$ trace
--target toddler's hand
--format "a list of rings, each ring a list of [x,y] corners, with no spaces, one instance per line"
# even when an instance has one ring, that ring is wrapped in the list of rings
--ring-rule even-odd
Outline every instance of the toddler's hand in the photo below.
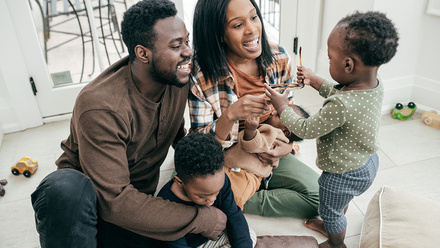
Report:
[[[311,82],[313,78],[315,75],[310,69],[303,66],[297,66],[297,80],[298,82],[302,82],[306,85],[311,85]]]
[[[281,114],[284,109],[288,107],[288,95],[290,91],[290,89],[287,89],[281,94],[277,92],[269,86],[270,85],[265,84],[266,90],[266,96],[270,98],[272,104],[279,114]]]
[[[252,117],[245,120],[245,128],[248,130],[256,130],[258,128],[260,119],[259,117]]]
[[[297,82],[300,83],[304,83],[305,85],[309,85],[318,90],[321,86],[324,79],[318,76],[314,73],[310,69],[303,66],[297,66]]]

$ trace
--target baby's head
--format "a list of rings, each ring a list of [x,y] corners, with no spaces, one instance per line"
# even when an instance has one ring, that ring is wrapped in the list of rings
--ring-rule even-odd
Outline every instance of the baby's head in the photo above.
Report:
[[[274,110],[271,114],[271,116],[267,119],[266,123],[274,127],[281,129],[290,142],[297,141],[302,141],[303,139],[297,136],[293,133],[283,124],[281,122],[279,115],[278,115],[276,110]],[[289,108],[290,107],[299,115],[304,118],[308,118],[309,117],[309,113],[299,106],[294,104],[289,104]]]
[[[216,199],[219,192],[222,188],[224,184],[225,176],[223,165],[224,165],[224,156],[221,144],[210,134],[192,133],[180,140],[176,146],[174,158],[176,174],[174,181],[181,186],[186,196],[198,205],[211,206]]]
[[[340,44],[340,51],[343,55],[348,57],[354,55],[356,55],[365,66],[373,67],[377,67],[390,61],[396,53],[399,39],[396,29],[390,19],[388,19],[384,13],[374,11],[370,11],[365,13],[356,12],[341,19],[335,27],[329,37],[329,51],[330,49],[330,39],[337,39]]]

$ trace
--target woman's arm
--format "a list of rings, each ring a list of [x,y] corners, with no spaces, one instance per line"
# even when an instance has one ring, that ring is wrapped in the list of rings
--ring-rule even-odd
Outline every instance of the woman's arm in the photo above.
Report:
[[[208,101],[196,96],[192,91],[189,102],[191,121],[191,131],[194,131],[214,134],[221,140],[229,140],[229,135],[235,122],[239,120],[245,120],[245,119],[258,117],[265,111],[269,110],[270,108],[267,104],[267,100],[264,95],[257,96],[247,95],[240,98],[221,113],[221,115],[217,118],[214,110],[214,106]]]

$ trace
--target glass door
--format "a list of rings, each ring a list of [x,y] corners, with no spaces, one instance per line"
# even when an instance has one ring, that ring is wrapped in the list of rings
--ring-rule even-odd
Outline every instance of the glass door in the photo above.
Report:
[[[127,7],[127,1],[99,0],[27,0],[27,12],[30,16],[34,25],[27,31],[37,35],[29,36],[24,29],[22,33],[29,38],[29,42],[35,42],[39,44],[41,58],[24,58],[32,60],[38,59],[43,65],[44,71],[41,75],[41,70],[33,78],[35,86],[34,90],[43,118],[50,118],[71,113],[76,97],[83,87],[94,78],[103,70],[122,57],[128,54],[122,41],[120,30],[120,23],[123,13]]]

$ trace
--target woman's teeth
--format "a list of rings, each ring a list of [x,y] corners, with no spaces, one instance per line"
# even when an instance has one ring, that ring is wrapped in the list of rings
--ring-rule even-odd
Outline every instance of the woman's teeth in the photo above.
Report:
[[[248,42],[244,43],[244,47],[246,48],[250,48],[250,49],[258,47],[258,39],[255,39],[255,40]]]

